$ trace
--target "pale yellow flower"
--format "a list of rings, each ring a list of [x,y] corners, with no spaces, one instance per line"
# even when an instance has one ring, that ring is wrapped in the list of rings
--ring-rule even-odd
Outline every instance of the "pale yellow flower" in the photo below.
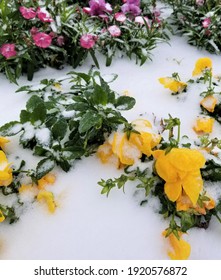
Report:
[[[163,78],[159,78],[159,82],[163,85],[164,85],[164,87],[169,89],[173,92],[175,93],[179,93],[183,91],[187,86],[187,84],[181,81],[179,81],[171,77],[161,77]]]
[[[211,133],[213,129],[214,121],[214,119],[213,118],[205,117],[201,117],[203,118],[198,118],[196,121],[196,123],[193,128],[195,132],[200,133]]]
[[[119,168],[120,164],[129,165],[133,165],[136,160],[140,158],[144,154],[149,157],[152,153],[152,149],[158,145],[161,139],[161,136],[153,131],[151,123],[149,121],[142,119],[138,119],[132,123],[134,130],[138,132],[138,133],[132,131],[130,134],[128,140],[127,134],[122,132],[115,132],[110,139],[109,139],[102,145],[98,149],[97,154],[103,163],[110,162],[114,162]]]
[[[210,58],[206,57],[202,58],[201,58],[196,61],[194,71],[193,69],[192,75],[194,76],[202,74],[205,70],[210,69],[208,70],[212,70],[212,60]]]
[[[215,106],[216,106],[218,101],[217,100],[213,95],[210,95],[202,99],[200,103],[202,107],[206,109],[209,112],[214,112]]]
[[[185,148],[173,148],[170,152],[166,154],[165,151],[160,150],[153,152],[153,156],[154,156],[156,160],[155,167],[157,173],[165,182],[164,186],[164,190],[168,198],[172,201],[177,201],[180,196],[184,190],[186,194],[194,205],[196,204],[201,190],[203,186],[203,181],[201,175],[200,170],[204,165],[206,161],[203,155],[198,151]]]

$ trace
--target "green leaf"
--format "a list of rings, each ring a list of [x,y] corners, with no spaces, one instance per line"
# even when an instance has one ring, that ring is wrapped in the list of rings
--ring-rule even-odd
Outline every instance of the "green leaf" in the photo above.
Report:
[[[16,89],[16,93],[19,92],[25,91],[29,91],[31,87],[29,86],[24,86],[20,87],[17,91]]]
[[[133,108],[136,102],[136,101],[133,97],[125,96],[120,96],[117,100],[116,105],[115,103],[115,107],[119,110],[129,110]]]
[[[102,87],[97,84],[94,85],[93,100],[95,104],[100,104],[104,106],[107,104],[108,100],[108,95],[106,91],[104,91]]]
[[[21,110],[20,117],[20,122],[23,124],[30,121],[31,115],[28,111],[24,110]]]
[[[26,107],[29,112],[33,112],[35,108],[39,105],[40,105],[44,106],[44,102],[39,96],[35,95],[33,95],[28,101],[26,104]]]
[[[89,50],[89,52],[94,62],[96,67],[99,69],[99,64],[94,52],[94,50]]]
[[[52,130],[53,137],[56,139],[60,139],[59,140],[63,139],[67,131],[68,126],[66,121],[63,117],[62,119],[60,119],[53,125]]]
[[[100,116],[94,112],[88,111],[81,119],[79,123],[79,129],[78,127],[79,133],[84,133],[91,129],[92,127],[96,126],[101,123],[102,119],[101,116]]]
[[[36,179],[38,180],[40,179],[51,171],[55,166],[55,161],[51,158],[46,158],[42,160],[37,164],[36,173]]]
[[[39,103],[34,109],[32,113],[31,112],[31,117],[30,119],[32,124],[33,124],[38,121],[40,121],[42,123],[45,121],[46,117],[46,109],[44,103]]]
[[[3,136],[11,136],[15,135],[21,131],[22,130],[22,126],[20,122],[16,121],[11,121],[13,122],[10,122],[6,124],[1,127],[0,128],[0,135]]]

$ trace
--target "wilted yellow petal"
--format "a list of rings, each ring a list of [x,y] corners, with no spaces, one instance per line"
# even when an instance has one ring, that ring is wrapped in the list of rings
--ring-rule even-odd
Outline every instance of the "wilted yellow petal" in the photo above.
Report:
[[[195,171],[197,172],[191,173],[185,177],[185,178],[182,182],[182,186],[185,192],[190,199],[194,206],[196,204],[203,186],[203,181],[201,176],[200,171]]]
[[[202,99],[200,103],[202,107],[204,107],[207,111],[212,112],[214,112],[215,107],[218,101],[217,100],[213,95],[209,95],[211,96],[208,96]]]
[[[38,192],[37,199],[40,203],[42,201],[46,202],[48,209],[50,213],[54,213],[56,206],[54,199],[54,196],[52,192],[42,190]]]
[[[192,74],[193,76],[202,74],[204,70],[208,69],[212,69],[212,60],[210,58],[206,57],[202,58],[201,58],[196,61],[194,70],[193,70]]]
[[[191,248],[190,244],[181,238],[182,233],[179,233],[180,238],[178,240],[177,237],[172,233],[167,237],[169,240],[169,242],[172,248],[172,251],[168,251],[168,256],[173,260],[185,260],[189,258],[191,252]]]

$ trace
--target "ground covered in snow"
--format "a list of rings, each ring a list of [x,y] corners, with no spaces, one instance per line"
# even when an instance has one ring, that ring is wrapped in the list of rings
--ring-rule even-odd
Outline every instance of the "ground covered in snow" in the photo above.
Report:
[[[127,259],[168,259],[165,241],[162,237],[162,231],[169,225],[158,213],[158,200],[150,200],[144,207],[139,205],[141,199],[135,188],[133,183],[128,184],[124,193],[120,190],[113,190],[108,197],[100,194],[100,188],[97,183],[102,178],[116,177],[122,172],[109,165],[103,165],[95,155],[77,162],[72,170],[68,174],[56,168],[56,182],[51,188],[57,197],[59,206],[54,215],[48,214],[44,207],[36,203],[26,209],[17,223],[10,225],[3,222],[0,226],[0,259]],[[182,81],[188,80],[191,76],[195,62],[198,58],[208,56],[213,60],[214,74],[221,74],[221,57],[202,51],[188,45],[184,38],[174,37],[169,44],[161,44],[153,52],[153,60],[146,63],[141,67],[126,59],[115,59],[111,67],[105,68],[102,56],[100,62],[102,74],[115,73],[119,75],[118,79],[110,86],[121,94],[126,90],[137,100],[134,108],[123,115],[131,122],[141,116],[153,121],[153,114],[158,118],[166,118],[170,114],[181,119],[181,135],[188,135],[196,138],[196,133],[191,129],[199,112],[199,93],[196,86],[180,97],[171,96],[168,90],[164,89],[158,81],[159,77],[171,76],[172,72],[179,72]],[[190,259],[221,259],[221,226],[214,217],[208,229],[191,229],[186,237],[192,248]],[[26,100],[30,97],[23,93],[15,93],[17,86],[8,82],[1,74],[0,79],[0,125],[19,118],[20,110],[24,108]],[[18,144],[18,140],[15,136],[8,146],[7,151],[25,159],[29,165],[34,166],[38,160],[32,157],[30,150],[22,150]],[[36,73],[34,84],[43,78],[62,78],[71,68],[66,68],[61,71],[46,69]],[[92,64],[89,59],[86,64],[77,70],[87,72]],[[220,135],[220,127],[215,123],[214,136]],[[19,86],[29,83],[23,77],[19,82]]]

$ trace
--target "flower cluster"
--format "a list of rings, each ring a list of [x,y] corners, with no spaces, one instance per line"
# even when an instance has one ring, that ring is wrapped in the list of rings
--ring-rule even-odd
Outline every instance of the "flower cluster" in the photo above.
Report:
[[[174,26],[176,25],[177,32],[183,34],[188,37],[188,42],[193,45],[199,48],[203,48],[213,53],[219,53],[221,50],[220,37],[221,39],[220,22],[221,12],[220,5],[220,1],[208,0],[207,1],[201,0],[175,0],[169,0],[165,2],[171,3],[173,10],[172,18]]]
[[[202,108],[201,115],[196,118],[195,124],[192,128],[196,133],[196,140],[189,139],[187,136],[180,138],[180,120],[169,115],[169,119],[165,119],[160,122],[159,133],[154,132],[152,126],[148,120],[140,119],[133,122],[122,130],[115,132],[107,139],[105,143],[98,148],[97,154],[103,163],[109,163],[114,164],[119,168],[124,167],[124,173],[118,178],[102,180],[98,183],[102,188],[101,193],[109,195],[110,191],[115,187],[122,189],[128,181],[134,181],[138,182],[136,186],[137,190],[143,190],[146,198],[142,200],[141,204],[150,199],[148,196],[151,194],[158,197],[162,207],[159,211],[166,218],[170,219],[169,225],[163,233],[171,248],[168,251],[168,256],[172,259],[179,259],[181,260],[189,258],[191,251],[191,245],[184,239],[186,234],[192,227],[207,228],[213,214],[220,221],[220,198],[213,199],[207,188],[208,181],[221,182],[221,171],[220,158],[221,140],[215,138],[211,140],[209,134],[212,132],[215,119],[220,121],[219,106],[219,97],[220,77],[213,77],[213,66],[210,58],[206,57],[197,60],[194,68],[192,72],[192,78],[186,82],[181,82],[180,78],[178,73],[173,73],[171,77],[160,78],[158,81],[171,91],[172,95],[176,94],[185,95],[189,94],[188,90],[194,83],[198,84],[202,82],[206,90],[199,93],[202,98],[197,105]],[[168,139],[165,138],[165,130],[169,130]],[[177,138],[174,137],[175,126],[177,129]],[[183,140],[187,137],[189,141]]]
[[[99,147],[97,153],[102,162],[105,163],[110,162],[110,161],[115,163],[118,168],[122,165],[133,165],[137,159],[141,158],[142,154],[147,156],[151,156],[153,148],[158,145],[161,139],[160,135],[153,131],[151,123],[147,120],[139,119],[132,122],[130,130],[126,130],[125,132],[114,132],[104,144]]]
[[[42,67],[48,65],[52,67],[61,68],[65,62],[71,64],[74,68],[82,64],[88,54],[91,55],[95,65],[99,67],[98,61],[95,54],[97,52],[104,54],[107,59],[106,65],[110,65],[113,58],[118,52],[125,54],[130,58],[135,57],[136,61],[142,64],[149,58],[151,50],[156,47],[158,41],[167,40],[168,36],[165,31],[165,23],[156,10],[151,4],[151,0],[145,5],[145,13],[141,8],[140,1],[135,1],[129,0],[119,5],[111,4],[103,0],[93,0],[89,1],[89,7],[82,6],[82,3],[69,4],[64,1],[54,1],[53,3],[29,0],[25,2],[15,2],[9,3],[7,0],[6,5],[0,5],[0,25],[5,27],[0,34],[0,72],[4,72],[8,78],[13,82],[23,73],[27,73],[28,79],[32,79],[35,71]]]

